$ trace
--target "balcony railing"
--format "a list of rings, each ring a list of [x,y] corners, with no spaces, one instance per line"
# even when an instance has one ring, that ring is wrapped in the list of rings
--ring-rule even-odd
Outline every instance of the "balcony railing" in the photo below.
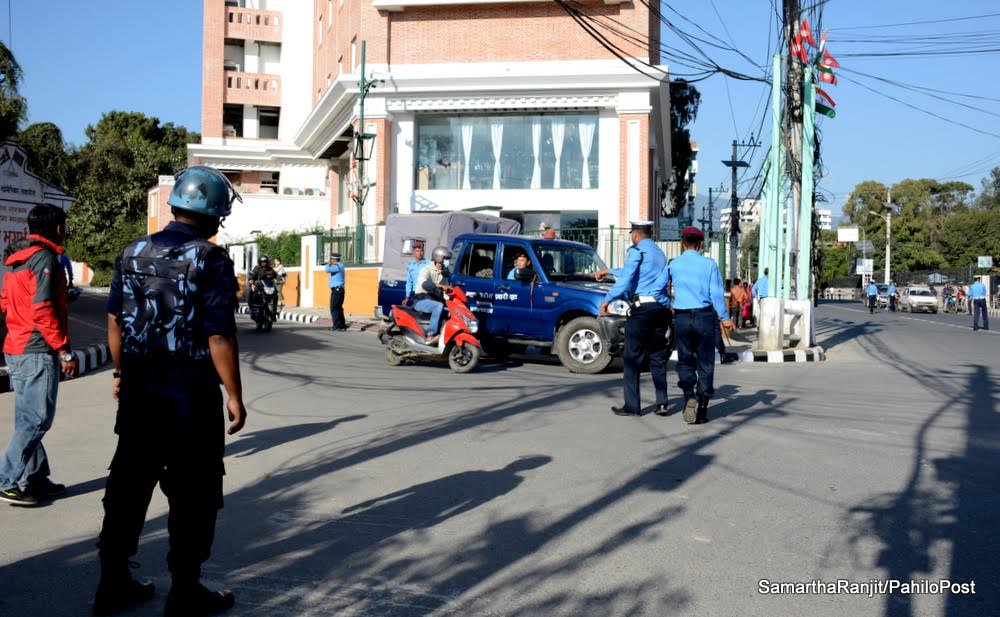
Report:
[[[229,71],[225,71],[225,93],[224,102],[235,104],[249,104],[269,106],[281,106],[281,79],[279,75]]]
[[[282,18],[280,12],[257,9],[226,7],[225,37],[236,39],[249,39],[270,42],[281,42],[282,30]]]

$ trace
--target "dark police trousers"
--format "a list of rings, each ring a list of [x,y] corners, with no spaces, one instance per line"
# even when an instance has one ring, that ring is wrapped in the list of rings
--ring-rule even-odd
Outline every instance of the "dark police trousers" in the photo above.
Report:
[[[127,572],[127,560],[136,553],[152,492],[158,482],[168,500],[169,512],[167,523],[169,538],[168,566],[175,582],[192,583],[199,579],[201,564],[208,559],[214,538],[217,513],[223,502],[222,482],[225,423],[222,396],[217,375],[209,360],[190,362],[183,368],[149,362],[124,360],[116,428],[120,439],[110,467],[104,500],[105,517],[98,544],[103,573]]]
[[[979,329],[980,314],[981,315],[983,324],[981,327],[985,329],[989,329],[989,325],[987,305],[986,299],[975,299],[971,301],[973,318],[973,329],[975,330]]]
[[[331,289],[330,306],[330,312],[333,323],[333,329],[343,329],[347,328],[343,307],[345,296],[345,287],[336,287]]]
[[[686,396],[696,394],[698,398],[710,398],[714,393],[714,379],[716,335],[719,331],[719,321],[713,307],[705,307],[700,309],[686,310],[676,310],[674,317],[674,340],[678,355],[676,370],[678,374],[678,385]]]
[[[641,411],[639,384],[642,367],[648,362],[656,393],[656,404],[667,404],[667,372],[668,350],[666,336],[671,320],[671,311],[658,303],[644,303],[632,307],[625,326],[624,373],[624,388],[625,408],[630,411],[637,412]]]

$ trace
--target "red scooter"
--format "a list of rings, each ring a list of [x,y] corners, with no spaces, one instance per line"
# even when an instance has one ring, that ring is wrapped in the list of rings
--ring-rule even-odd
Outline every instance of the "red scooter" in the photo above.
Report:
[[[385,354],[389,365],[397,366],[406,361],[423,360],[441,360],[446,358],[451,369],[458,373],[470,373],[478,364],[483,349],[475,335],[478,330],[478,321],[469,308],[467,295],[458,287],[449,287],[444,294],[447,317],[440,331],[440,336],[436,345],[426,345],[426,332],[430,316],[403,305],[393,305],[387,325],[379,330],[379,339],[386,347]]]

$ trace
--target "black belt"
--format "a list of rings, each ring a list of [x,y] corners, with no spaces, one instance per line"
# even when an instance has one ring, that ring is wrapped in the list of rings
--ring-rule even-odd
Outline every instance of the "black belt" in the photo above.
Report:
[[[714,312],[714,308],[711,306],[705,306],[707,307],[702,307],[694,309],[674,309],[676,313],[691,313],[710,312]]]
[[[336,287],[330,287],[331,292],[332,291],[339,290],[343,290],[344,288],[344,286],[340,286]]]

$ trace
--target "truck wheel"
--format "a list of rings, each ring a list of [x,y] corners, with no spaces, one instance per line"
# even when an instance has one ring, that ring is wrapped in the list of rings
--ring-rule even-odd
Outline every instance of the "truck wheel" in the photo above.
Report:
[[[603,371],[610,363],[612,359],[609,350],[609,346],[601,334],[601,327],[596,318],[590,317],[580,317],[571,321],[562,328],[557,335],[555,343],[557,353],[561,363],[573,373],[594,374]]]
[[[471,344],[462,344],[453,346],[448,356],[448,362],[451,369],[457,373],[467,373],[475,369],[478,364],[481,353],[480,348]]]

